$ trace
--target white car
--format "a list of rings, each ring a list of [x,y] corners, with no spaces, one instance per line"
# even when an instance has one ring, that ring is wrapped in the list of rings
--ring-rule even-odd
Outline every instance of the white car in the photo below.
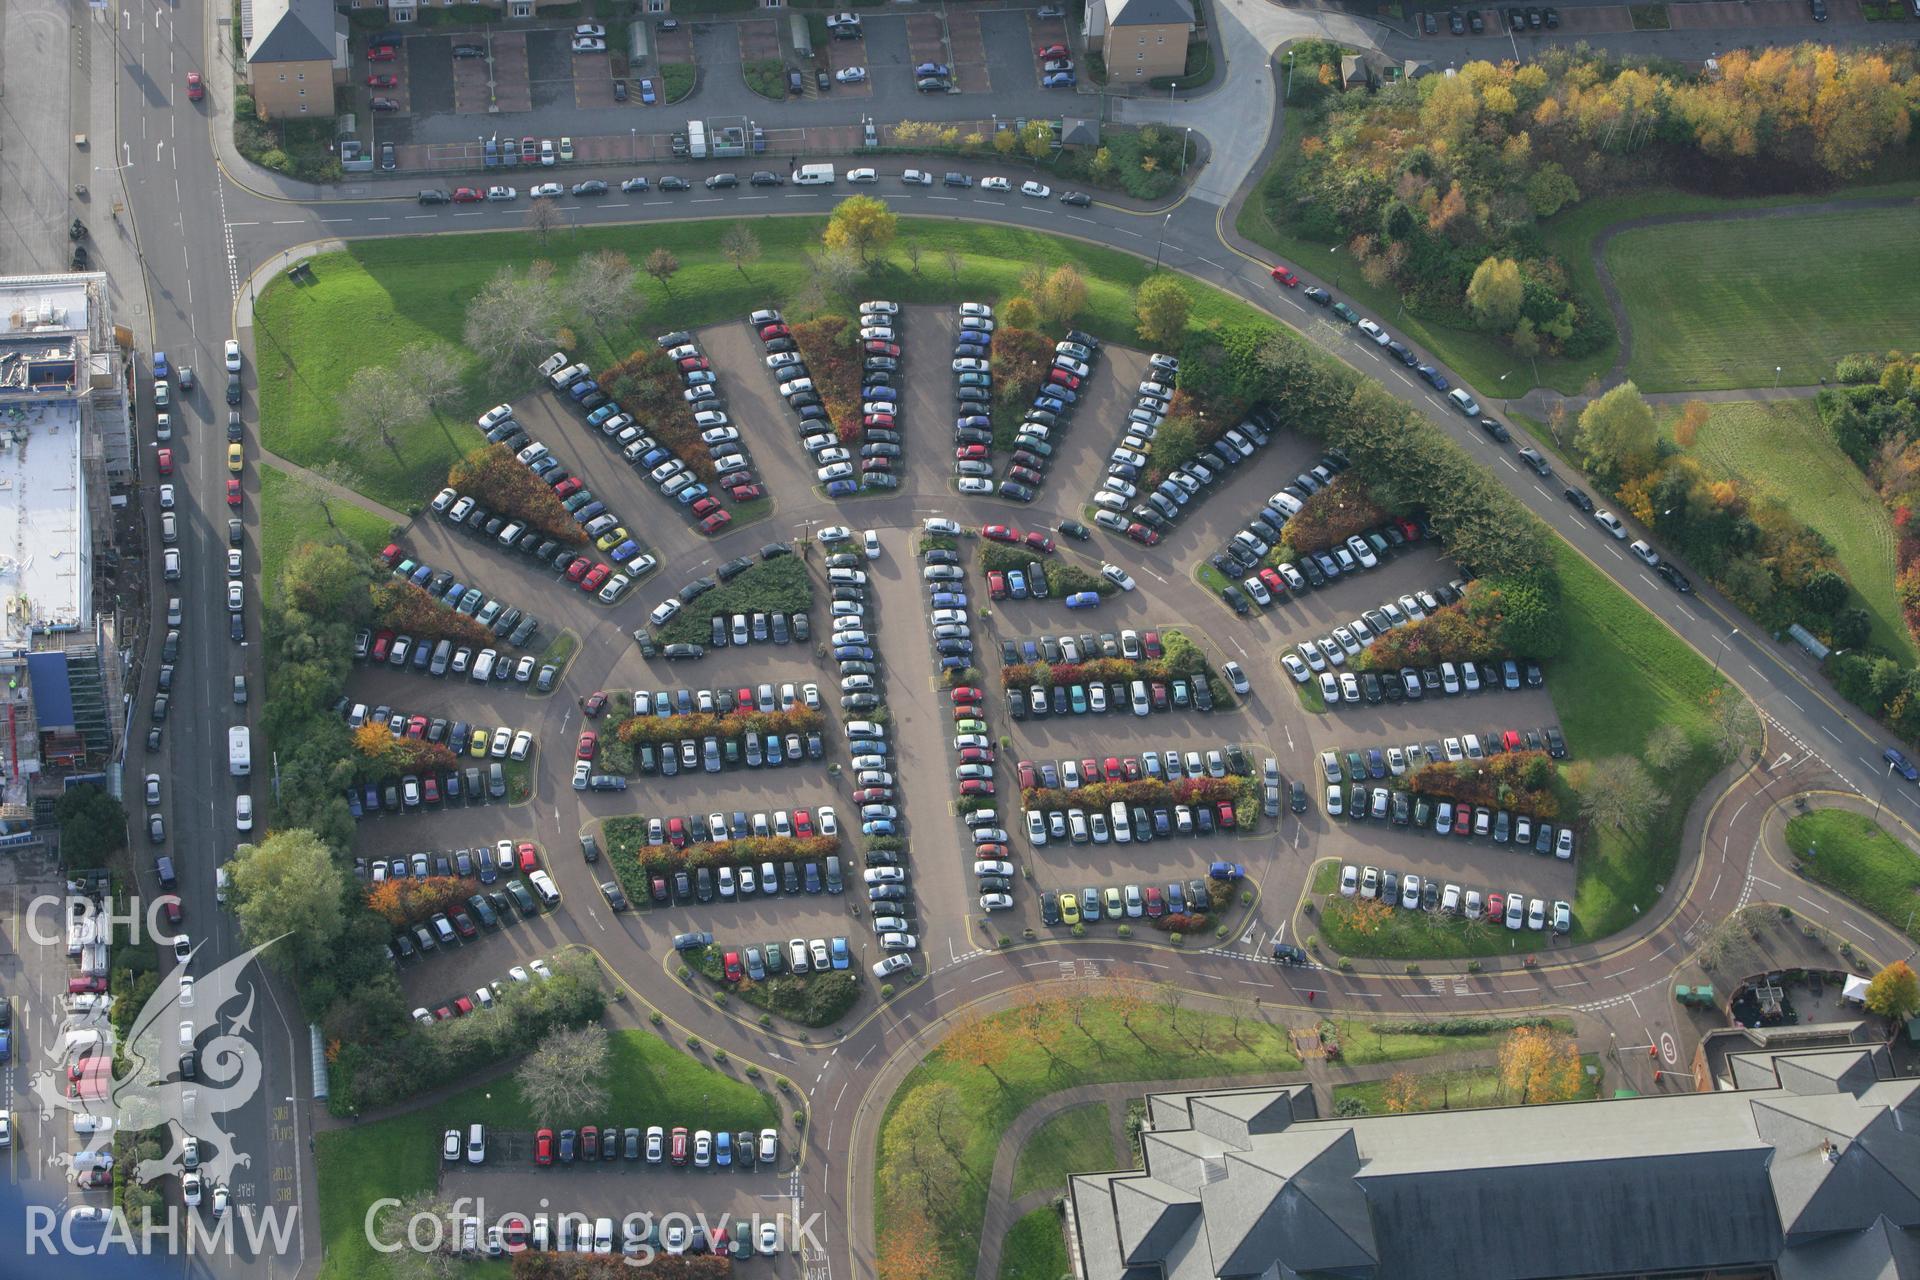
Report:
[[[252,799],[250,795],[242,794],[236,797],[235,808],[237,831],[248,832],[252,830],[254,825]]]
[[[1340,875],[1340,894],[1349,897],[1355,896],[1358,890],[1359,870],[1354,864],[1347,864],[1342,867]]]
[[[986,190],[1006,192],[1011,190],[1011,184],[1007,178],[999,176],[990,176],[981,180],[980,185],[981,189]]]
[[[184,1202],[190,1207],[199,1207],[202,1202],[204,1185],[202,1174],[197,1170],[188,1170],[182,1174],[182,1189]]]
[[[604,38],[607,34],[604,26],[598,24],[588,23],[577,25],[574,31],[575,37]]]
[[[953,520],[941,517],[928,517],[923,522],[923,527],[926,532],[946,536],[959,536],[963,533],[961,526]]]
[[[1281,655],[1280,661],[1283,667],[1292,678],[1299,684],[1305,684],[1311,677],[1311,673],[1304,662],[1294,652],[1286,652]]]
[[[606,52],[606,43],[604,39],[592,37],[576,37],[571,41],[573,52]]]
[[[159,501],[162,511],[171,510],[176,506],[176,496],[175,485],[170,484],[162,484],[159,488]]]
[[[901,180],[904,184],[927,186],[932,185],[933,179],[931,173],[914,169],[908,169],[901,174]]]
[[[852,540],[853,536],[852,530],[846,526],[833,525],[822,528],[817,535],[819,540],[824,544],[835,544]]]
[[[1026,815],[1027,833],[1030,843],[1037,847],[1047,844],[1047,831],[1045,819],[1042,813],[1036,810],[1029,810]]]
[[[869,529],[863,532],[862,542],[864,554],[868,561],[873,561],[881,558],[882,550],[877,531]]]
[[[517,198],[518,193],[516,188],[509,186],[501,186],[497,185],[488,187],[485,198],[489,201],[511,201]]]
[[[564,193],[564,189],[562,185],[556,182],[550,182],[537,185],[530,189],[529,195],[534,198],[558,197]]]
[[[1370,319],[1363,319],[1358,322],[1357,328],[1378,345],[1385,346],[1391,340],[1389,335],[1374,321]]]
[[[864,184],[877,182],[877,171],[872,168],[856,168],[848,172],[846,176],[849,183]]]
[[[866,69],[860,65],[842,69],[835,73],[835,81],[844,84],[852,84],[863,83],[867,77]]]
[[[991,305],[977,302],[966,302],[959,305],[959,313],[962,317],[969,318],[990,320],[994,314]]]
[[[242,358],[240,345],[236,339],[227,339],[224,344],[224,358],[226,371],[237,372],[242,368]]]
[[[1121,568],[1111,562],[1102,564],[1101,569],[1102,575],[1125,591],[1130,592],[1135,591],[1137,585],[1134,579]]]
[[[1050,186],[1031,180],[1023,183],[1020,189],[1021,195],[1036,199],[1046,199],[1050,197],[1051,191]]]
[[[572,778],[572,789],[584,791],[588,788],[591,771],[591,762],[582,760],[575,763]]]
[[[1609,510],[1602,509],[1594,512],[1593,519],[1613,537],[1617,540],[1626,540],[1627,532],[1623,524],[1617,516]]]
[[[992,481],[986,478],[969,476],[959,478],[956,482],[956,487],[961,494],[990,494],[993,490]]]

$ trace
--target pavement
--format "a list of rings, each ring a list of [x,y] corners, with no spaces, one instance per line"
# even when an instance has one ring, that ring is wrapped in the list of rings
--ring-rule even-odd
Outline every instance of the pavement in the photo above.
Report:
[[[1483,972],[1413,975],[1360,961],[1353,972],[1282,968],[1265,959],[1268,942],[1299,933],[1299,886],[1340,837],[1308,824],[1283,828],[1254,904],[1219,947],[1177,950],[1142,939],[1052,939],[997,949],[953,901],[958,831],[924,800],[912,801],[916,847],[950,886],[925,929],[927,978],[826,1034],[767,1029],[646,966],[675,913],[614,918],[600,908],[590,868],[564,857],[553,867],[569,904],[545,921],[540,948],[585,947],[605,957],[636,1013],[651,1004],[673,1036],[692,1035],[793,1084],[809,1115],[791,1205],[825,1213],[831,1234],[824,1256],[802,1258],[810,1280],[872,1275],[871,1151],[887,1098],[954,1018],[1023,1001],[1049,983],[1169,981],[1191,989],[1198,1003],[1256,1000],[1261,1015],[1310,1026],[1326,1007],[1379,1018],[1461,1011],[1573,1010],[1588,1041],[1605,1034],[1624,1081],[1642,1091],[1683,1087],[1651,1076],[1646,1051],[1668,1066],[1681,1062],[1703,1026],[1665,996],[1715,921],[1746,904],[1797,899],[1828,933],[1782,935],[1769,962],[1834,961],[1833,938],[1849,938],[1865,964],[1909,951],[1896,932],[1780,870],[1772,850],[1778,819],[1793,795],[1860,795],[1878,776],[1879,730],[1829,697],[1810,663],[1753,630],[1711,589],[1681,601],[1645,574],[1532,477],[1368,345],[1334,350],[1440,426],[1574,547],[1753,695],[1769,722],[1765,764],[1714,780],[1688,819],[1676,881],[1634,928],[1598,944],[1561,949],[1539,964],[1488,962]],[[209,22],[200,0],[133,22],[87,13],[87,65],[116,68],[84,85],[94,176],[91,221],[119,312],[140,343],[211,373],[223,338],[237,331],[248,351],[249,466],[244,481],[249,563],[259,534],[250,291],[292,256],[357,237],[517,226],[514,210],[417,209],[406,196],[414,182],[370,179],[319,188],[255,171],[231,150],[226,22]],[[1318,313],[1267,280],[1265,255],[1231,235],[1232,212],[1278,132],[1275,51],[1283,41],[1323,33],[1397,53],[1419,40],[1345,15],[1219,0],[1217,22],[1229,70],[1193,100],[1115,102],[1114,118],[1194,128],[1212,143],[1212,157],[1191,194],[1161,210],[1110,197],[1085,210],[881,185],[872,189],[901,212],[967,217],[1062,232],[1132,252],[1221,287],[1306,331]],[[895,633],[918,591],[906,577],[914,528],[925,514],[1046,524],[1078,513],[1086,481],[1066,461],[1033,510],[953,495],[938,450],[912,449],[909,488],[849,508],[819,499],[790,444],[754,439],[777,503],[772,518],[707,541],[668,521],[649,531],[675,582],[779,534],[848,519],[881,530],[892,572],[877,587],[891,691],[916,760],[938,751],[936,691]],[[263,677],[256,646],[189,645],[180,676],[209,714],[174,718],[166,747],[167,809],[177,849],[196,851],[184,884],[189,914],[222,957],[234,949],[233,924],[211,903],[210,861],[232,845],[230,780],[216,767],[230,674]],[[293,993],[268,980],[260,1033],[269,1079],[236,1126],[264,1186],[293,1185],[300,1205],[317,1204],[307,1143],[317,1117]],[[1154,554],[1101,537],[1091,548],[1157,580],[1138,616],[1182,619],[1221,654],[1253,655],[1298,628],[1270,617],[1237,621],[1187,575],[1260,485],[1244,478]],[[181,409],[189,433],[181,468],[188,560],[188,635],[209,636],[221,628],[217,565],[225,518],[222,450],[190,446],[216,429],[221,407],[197,401]],[[623,633],[670,585],[652,582],[616,613],[548,600],[583,636],[565,694],[638,683],[645,669]],[[824,212],[836,192],[608,201],[567,206],[580,224],[642,224],[652,219]],[[1308,723],[1269,673],[1223,735],[1284,751],[1288,774],[1306,772],[1317,735],[1352,732],[1335,717]],[[548,849],[567,849],[585,822],[620,809],[595,796],[579,804],[541,753],[534,801],[514,813]],[[1611,49],[1725,48],[1741,27],[1702,33],[1596,35]],[[309,1212],[289,1256],[267,1261],[269,1275],[310,1275],[318,1263],[317,1223]],[[1920,814],[1912,788],[1885,793],[1883,820],[1905,825]],[[208,101],[189,105],[178,87],[190,63],[208,72]],[[979,110],[964,94],[914,102],[915,112]],[[1449,42],[1459,56],[1496,56],[1514,41]],[[11,183],[0,184],[0,213],[13,228],[24,222]],[[259,1275],[256,1259],[231,1259],[216,1274]],[[6,8],[7,41],[19,41],[24,3]],[[100,217],[117,194],[127,207],[119,227]],[[1005,15],[995,11],[981,25],[990,46]],[[1829,35],[1858,36],[1840,11]],[[542,736],[565,742],[565,713]],[[47,252],[19,230],[17,252]],[[938,161],[978,175],[994,167]],[[9,165],[21,150],[0,137]],[[48,121],[31,131],[64,138]]]

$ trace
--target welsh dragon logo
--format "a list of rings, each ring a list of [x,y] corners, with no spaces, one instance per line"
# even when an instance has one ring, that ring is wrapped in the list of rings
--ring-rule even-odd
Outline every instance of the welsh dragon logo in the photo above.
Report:
[[[92,1159],[110,1148],[114,1133],[166,1127],[169,1139],[164,1157],[141,1161],[132,1174],[143,1184],[184,1170],[185,1138],[197,1140],[201,1173],[212,1185],[229,1182],[235,1169],[251,1166],[251,1154],[235,1150],[234,1137],[218,1123],[218,1117],[247,1105],[258,1092],[263,1076],[260,1053],[252,1040],[256,992],[252,981],[242,984],[241,975],[276,938],[231,959],[212,972],[183,983],[199,947],[167,973],[132,1022],[125,1042],[116,1046],[114,1032],[104,1007],[69,1016],[41,1056],[51,1065],[34,1073],[32,1087],[46,1113],[98,1117],[82,1156]],[[216,1034],[196,1033],[194,1046],[199,1052],[198,1080],[179,1079],[179,1028],[187,1022]],[[244,995],[244,1003],[235,1015],[224,1018],[224,1009]]]

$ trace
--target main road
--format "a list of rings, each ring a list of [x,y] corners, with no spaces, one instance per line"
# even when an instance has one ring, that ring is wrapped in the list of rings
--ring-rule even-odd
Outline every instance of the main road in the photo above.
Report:
[[[212,902],[212,866],[234,846],[233,783],[222,768],[225,729],[252,710],[232,703],[233,675],[259,695],[257,426],[250,366],[244,411],[249,463],[242,480],[249,590],[246,644],[224,638],[226,520],[221,345],[229,335],[248,339],[242,290],[313,246],[360,237],[474,232],[519,227],[525,205],[418,206],[413,181],[379,181],[305,200],[270,194],[279,183],[219,158],[231,152],[224,109],[184,98],[183,73],[228,58],[226,18],[199,0],[119,10],[117,119],[126,214],[107,262],[130,253],[150,302],[151,326],[139,342],[199,371],[203,388],[174,413],[184,423],[174,445],[183,519],[185,637],[164,753],[168,817],[191,925],[210,940],[214,960],[238,953],[232,923]],[[1058,973],[1060,957],[1023,952],[1013,957],[958,953],[910,994],[824,1048],[780,1039],[716,1012],[671,984],[641,994],[709,1038],[781,1069],[812,1096],[804,1201],[834,1224],[828,1256],[808,1262],[814,1280],[871,1273],[865,1163],[887,1086],[954,1012]],[[1327,345],[1448,432],[1538,516],[1753,697],[1786,747],[1781,778],[1750,775],[1739,786],[1776,800],[1793,787],[1873,787],[1882,743],[1875,726],[1836,703],[1809,665],[1754,630],[1714,591],[1677,598],[1560,498],[1556,482],[1537,478],[1452,413],[1405,369],[1344,338]],[[1270,282],[1266,266],[1229,232],[1232,193],[1210,190],[1156,210],[1103,201],[1083,210],[986,192],[910,189],[891,179],[869,189],[905,215],[981,220],[1062,234],[1124,250],[1217,286],[1310,333],[1319,314]],[[1074,948],[1075,972],[1132,973],[1155,968],[1220,992],[1251,981],[1283,1007],[1309,1008],[1302,995],[1427,1012],[1438,1006],[1584,1005],[1598,1015],[1633,1003],[1640,960],[1612,965],[1602,983],[1573,965],[1540,973],[1494,969],[1459,995],[1390,978],[1260,970],[1246,947],[1186,957],[1094,943]],[[308,1146],[307,1038],[290,992],[274,982],[257,1030],[270,1076],[257,1101],[229,1121],[257,1176],[242,1203],[299,1202],[310,1224],[317,1201]],[[616,196],[562,202],[569,222],[584,225],[825,213],[840,192],[695,192],[672,196]],[[1655,961],[1697,940],[1700,920],[1742,901],[1751,887],[1747,866],[1722,890],[1723,871],[1704,889],[1707,860],[1690,853],[1695,878],[1658,921],[1581,961],[1637,950]],[[319,1258],[313,1231],[286,1257],[214,1265],[239,1275],[312,1273]],[[1734,792],[1717,812],[1720,858],[1742,860],[1733,828],[1747,811]],[[938,494],[942,507],[964,518],[1005,518],[1006,506]],[[143,481],[153,485],[151,407],[142,405]],[[272,761],[257,759],[253,790],[263,801]],[[1890,805],[1920,809],[1910,788],[1894,788]],[[686,164],[672,170],[694,180],[722,166]],[[568,177],[619,180],[629,174],[581,170]],[[1273,104],[1271,64],[1258,77]],[[1647,962],[1643,981],[1663,973]]]

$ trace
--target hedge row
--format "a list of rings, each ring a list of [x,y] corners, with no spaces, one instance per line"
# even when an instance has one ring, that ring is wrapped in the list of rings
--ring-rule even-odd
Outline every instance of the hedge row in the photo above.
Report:
[[[813,605],[814,591],[804,562],[798,556],[782,556],[755,564],[730,581],[698,597],[667,623],[653,630],[658,644],[691,643],[705,644],[710,638],[710,616],[717,613],[805,612]]]

